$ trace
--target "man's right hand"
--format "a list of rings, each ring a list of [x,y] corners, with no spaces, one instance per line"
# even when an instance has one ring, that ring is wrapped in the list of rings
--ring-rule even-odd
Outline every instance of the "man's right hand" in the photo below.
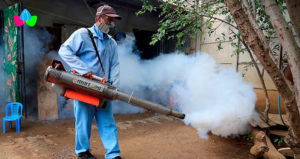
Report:
[[[90,79],[92,79],[92,75],[95,73],[92,72],[88,72],[88,73],[81,75],[84,77]]]

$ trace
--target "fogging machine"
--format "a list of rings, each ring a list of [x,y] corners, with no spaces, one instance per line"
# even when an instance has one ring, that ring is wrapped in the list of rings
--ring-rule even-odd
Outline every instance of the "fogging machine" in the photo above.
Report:
[[[185,119],[185,115],[166,106],[136,97],[131,94],[128,94],[120,91],[115,87],[111,86],[109,82],[104,83],[99,81],[106,81],[101,78],[97,76],[93,75],[93,79],[89,79],[81,76],[73,72],[67,72],[61,62],[57,60],[53,60],[51,65],[47,69],[45,73],[45,80],[53,84],[57,91],[58,89],[60,95],[66,98],[74,99],[80,101],[91,104],[97,107],[101,107],[104,100],[120,100],[133,105],[152,111],[167,115],[173,116],[181,119]]]

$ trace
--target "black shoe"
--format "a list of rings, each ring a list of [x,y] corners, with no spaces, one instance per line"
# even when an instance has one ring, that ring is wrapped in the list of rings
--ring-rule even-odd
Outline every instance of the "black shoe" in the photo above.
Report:
[[[78,158],[81,159],[97,159],[88,151],[84,152],[82,152],[78,154]]]
[[[115,157],[112,159],[123,159],[119,156]]]

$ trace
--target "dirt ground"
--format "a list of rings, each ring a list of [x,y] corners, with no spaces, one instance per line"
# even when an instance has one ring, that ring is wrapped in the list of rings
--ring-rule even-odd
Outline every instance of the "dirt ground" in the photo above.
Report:
[[[122,157],[125,159],[243,159],[248,158],[248,153],[252,144],[239,138],[234,139],[230,138],[225,139],[211,134],[208,140],[200,139],[195,129],[189,126],[184,125],[182,121],[169,117],[147,113],[142,114],[128,115],[116,115],[115,118],[117,123],[119,135],[119,141]],[[0,159],[71,159],[76,158],[74,151],[74,147],[75,143],[74,138],[74,119],[65,119],[53,122],[35,122],[22,120],[22,127],[20,133],[15,133],[15,123],[12,129],[8,129],[8,122],[6,128],[6,134],[0,133]],[[92,135],[90,140],[91,146],[91,152],[99,159],[104,159],[105,150],[101,142],[95,122],[92,128]]]

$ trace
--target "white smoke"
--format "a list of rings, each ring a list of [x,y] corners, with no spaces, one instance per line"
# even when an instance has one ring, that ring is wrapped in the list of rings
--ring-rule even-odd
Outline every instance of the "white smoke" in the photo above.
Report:
[[[133,39],[127,39],[132,37],[130,36],[126,36],[128,37],[117,47],[119,57],[120,69],[120,85],[118,89],[127,93],[129,93],[135,96],[144,97],[143,95],[145,91],[142,84],[144,83],[143,79],[144,75],[139,75],[144,72],[142,71],[140,65],[141,65],[141,61],[140,57],[134,54],[133,53],[133,47],[132,47],[134,44]],[[145,110],[141,108],[137,107],[135,107],[124,102],[118,101],[113,101],[113,112],[121,114],[136,113],[144,112]]]
[[[46,54],[48,50],[47,45],[53,38],[53,36],[44,28],[32,28],[26,25],[24,25],[24,46],[25,62],[27,69],[28,72],[31,73],[35,73],[35,71],[37,67],[42,61]]]
[[[40,28],[34,27],[32,28],[26,25],[24,25],[24,50],[25,72],[25,79],[26,99],[27,113],[29,117],[33,117],[37,116],[38,109],[37,88],[37,81],[39,73],[40,66],[48,50],[47,46],[48,44],[52,39],[53,38],[51,34],[44,28]]]
[[[121,72],[120,79],[120,89],[128,93],[133,93],[133,95],[166,105],[169,105],[169,99],[171,94],[176,101],[171,107],[186,114],[184,121],[185,124],[190,125],[196,128],[201,138],[207,138],[207,133],[212,132],[213,134],[225,137],[232,135],[244,134],[248,129],[248,123],[251,118],[256,115],[255,109],[256,95],[251,84],[244,82],[241,74],[236,72],[233,68],[227,68],[219,64],[208,54],[199,52],[192,55],[188,55],[175,53],[169,54],[163,54],[151,60],[141,60],[138,55],[132,54],[132,41],[126,39],[118,47],[118,52]],[[122,107],[120,102],[114,104],[114,111],[118,113],[137,112],[143,110],[130,106]]]
[[[37,79],[40,72],[44,72],[47,67],[50,63],[49,63],[52,59],[56,59],[63,62],[64,66],[68,71],[71,68],[65,63],[63,61],[60,57],[57,52],[53,50],[49,51],[48,44],[52,41],[54,37],[44,28],[35,28],[37,27],[32,28],[25,25],[24,34],[25,61],[26,79],[26,93],[27,99],[28,113],[31,114],[37,113],[37,106],[38,102],[37,95],[38,91],[37,87],[38,87],[36,79]],[[57,101],[58,107],[59,118],[61,119],[66,118],[70,118],[74,116],[73,106],[73,100],[66,100],[65,98],[58,95]]]

